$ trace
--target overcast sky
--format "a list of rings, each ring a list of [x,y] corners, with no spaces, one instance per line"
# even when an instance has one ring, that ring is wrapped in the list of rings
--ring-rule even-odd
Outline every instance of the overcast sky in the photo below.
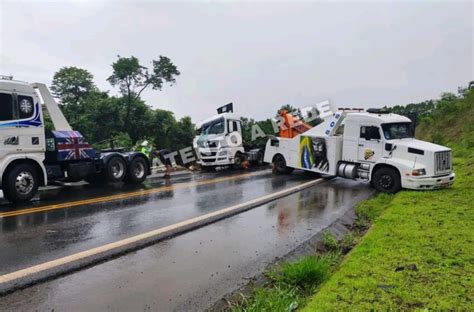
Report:
[[[391,3],[378,1],[368,2],[184,2],[178,3],[154,1],[0,1],[0,74],[12,74],[17,79],[50,83],[55,72],[63,66],[77,66],[91,71],[100,89],[118,93],[106,81],[117,55],[126,56],[135,55],[146,67],[161,54],[170,57],[182,73],[174,86],[164,88],[162,92],[148,91],[143,95],[150,106],[173,111],[178,118],[189,114],[196,122],[215,114],[215,108],[232,101],[237,113],[257,119],[270,118],[283,103],[301,107],[328,99],[337,107],[375,107],[408,103],[438,97],[441,92],[452,91],[474,79],[474,2],[420,1]]]

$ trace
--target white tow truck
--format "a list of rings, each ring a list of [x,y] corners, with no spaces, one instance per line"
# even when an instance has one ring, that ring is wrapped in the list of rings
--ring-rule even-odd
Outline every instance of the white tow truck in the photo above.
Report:
[[[411,129],[411,120],[403,116],[390,113],[382,109],[369,109],[365,112],[344,109],[331,114],[320,124],[292,138],[273,137],[268,140],[265,151],[264,162],[273,163],[274,169],[277,173],[289,173],[294,169],[300,169],[310,171],[329,176],[336,176],[351,179],[370,181],[371,185],[378,190],[383,192],[394,193],[402,188],[424,190],[446,187],[452,185],[455,179],[455,174],[452,167],[452,153],[449,148],[435,144],[415,139]]]
[[[217,109],[218,114],[200,123],[197,127],[197,135],[192,142],[197,155],[197,161],[203,170],[211,170],[217,167],[231,166],[235,168],[241,168],[247,160],[250,163],[263,164],[264,146],[247,146],[243,140],[242,131],[241,116],[233,112],[233,105],[230,103]]]
[[[135,184],[142,183],[150,173],[149,159],[143,153],[118,150],[95,151],[80,133],[72,129],[46,86],[40,83],[30,83],[13,80],[12,77],[0,76],[0,186],[6,199],[12,202],[28,201],[36,194],[39,186],[44,186],[53,181],[64,182],[74,182],[85,180],[90,183],[101,182],[109,182],[114,183],[123,181]],[[44,128],[43,112],[41,104],[45,105],[55,129],[51,131]]]

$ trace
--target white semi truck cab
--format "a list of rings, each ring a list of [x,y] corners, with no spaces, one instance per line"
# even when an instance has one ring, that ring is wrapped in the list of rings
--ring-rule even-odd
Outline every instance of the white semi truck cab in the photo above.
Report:
[[[142,183],[150,172],[149,160],[144,154],[137,152],[126,152],[122,150],[95,151],[78,131],[72,129],[45,85],[40,83],[30,83],[13,80],[12,77],[0,76],[0,186],[6,199],[13,202],[29,201],[37,192],[38,187],[46,185],[51,181],[70,182],[85,180],[91,183],[105,181],[114,183],[124,181],[132,183]],[[42,105],[44,104],[54,125],[55,130],[45,130]]]
[[[325,119],[323,123],[293,138],[285,138],[275,137],[268,140],[265,152],[264,161],[273,164],[275,171],[279,173],[289,173],[295,168],[319,173],[324,175],[370,181],[371,185],[380,191],[391,193],[397,192],[402,188],[424,190],[446,187],[453,184],[455,177],[452,166],[452,153],[450,148],[415,139],[412,132],[411,120],[403,116],[390,113],[381,109],[370,109],[366,112],[340,111]]]
[[[192,142],[197,155],[199,165],[205,170],[217,167],[232,166],[239,169],[245,161],[259,164],[263,163],[264,147],[258,147],[248,148],[243,141],[242,131],[241,116],[233,112],[233,105],[231,103],[219,108],[218,109],[218,114],[198,124],[197,129],[197,135]]]

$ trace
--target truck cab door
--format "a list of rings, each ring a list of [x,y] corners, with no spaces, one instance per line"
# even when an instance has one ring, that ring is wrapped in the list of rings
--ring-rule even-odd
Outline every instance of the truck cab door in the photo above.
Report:
[[[382,156],[383,150],[383,143],[381,138],[381,134],[379,126],[369,125],[360,125],[360,134],[358,142],[358,160],[362,162],[375,162]]]
[[[0,161],[10,154],[20,154],[27,153],[44,152],[44,131],[40,116],[40,106],[38,100],[35,96],[28,94],[21,94],[5,92],[0,91]]]
[[[228,120],[227,123],[227,134],[229,137],[230,142],[232,146],[236,146],[239,145],[239,141],[241,144],[243,139],[242,137],[241,126],[240,121],[234,120]]]

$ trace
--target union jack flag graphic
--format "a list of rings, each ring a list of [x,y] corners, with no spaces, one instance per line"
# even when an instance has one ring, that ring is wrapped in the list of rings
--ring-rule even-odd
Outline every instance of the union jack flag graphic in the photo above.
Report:
[[[82,135],[77,131],[53,131],[53,135],[54,135],[56,139],[58,156],[59,160],[72,160],[87,159],[91,159],[95,157],[95,153],[94,149],[90,146]]]

